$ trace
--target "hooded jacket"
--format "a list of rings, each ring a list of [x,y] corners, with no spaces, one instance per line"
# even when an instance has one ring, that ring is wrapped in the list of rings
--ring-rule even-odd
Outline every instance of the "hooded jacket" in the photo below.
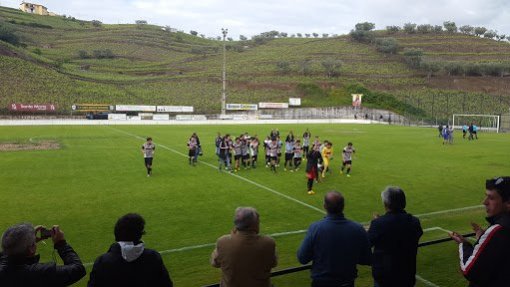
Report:
[[[142,242],[137,243],[129,242],[118,242],[111,245],[108,252],[97,258],[90,274],[90,279],[88,283],[88,287],[98,287],[103,286],[114,287],[118,286],[127,287],[134,286],[139,287],[143,286],[158,287],[172,287],[173,285],[166,268],[159,253],[153,250],[145,248]]]
[[[510,214],[503,214],[497,216],[486,218],[490,225],[476,242],[474,246],[468,242],[459,244],[460,266],[464,276],[470,281],[470,287],[509,287],[509,281],[508,272],[510,269]]]
[[[64,241],[60,241],[54,246],[65,265],[58,266],[54,263],[39,263],[39,255],[33,257],[19,258],[13,258],[0,254],[0,286],[5,287],[27,287],[32,286],[43,287],[47,286],[50,287],[68,286],[80,280],[86,273],[85,268],[73,248]]]

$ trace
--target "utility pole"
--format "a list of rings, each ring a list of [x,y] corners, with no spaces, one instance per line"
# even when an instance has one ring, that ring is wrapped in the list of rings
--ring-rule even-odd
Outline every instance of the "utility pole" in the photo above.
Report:
[[[222,28],[223,40],[223,61],[222,82],[222,87],[221,108],[221,115],[224,116],[226,115],[226,42],[225,42],[228,31],[228,29],[226,29]]]

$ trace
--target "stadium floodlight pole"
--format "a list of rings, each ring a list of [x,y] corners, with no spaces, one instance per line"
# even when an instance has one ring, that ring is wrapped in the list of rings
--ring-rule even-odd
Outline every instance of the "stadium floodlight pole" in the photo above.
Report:
[[[228,31],[228,29],[226,29],[222,28],[223,40],[223,60],[222,81],[222,87],[221,108],[221,115],[224,116],[226,115],[226,42],[225,42]]]

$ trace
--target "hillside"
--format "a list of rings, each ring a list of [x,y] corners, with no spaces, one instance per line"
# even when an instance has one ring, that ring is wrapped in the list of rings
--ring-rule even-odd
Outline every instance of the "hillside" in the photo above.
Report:
[[[214,113],[220,110],[222,52],[222,42],[176,32],[171,33],[154,25],[93,25],[93,23],[60,17],[41,16],[26,14],[14,9],[0,7],[0,25],[11,30],[20,37],[21,45],[16,46],[0,41],[0,111],[5,114],[7,105],[12,102],[35,103],[57,103],[61,112],[69,112],[71,104],[82,103],[193,105],[198,113]],[[398,33],[390,36],[398,39],[401,50],[395,56],[378,52],[375,46],[356,42],[346,35],[333,38],[277,38],[259,43],[255,41],[227,42],[227,84],[228,103],[257,103],[261,101],[287,101],[290,96],[302,96],[304,106],[329,106],[349,104],[351,92],[360,90],[370,94],[367,105],[388,108],[378,97],[383,93],[401,102],[403,106],[411,105],[431,117],[445,117],[454,112],[479,113],[485,112],[498,113],[507,111],[510,104],[509,77],[451,75],[436,72],[431,78],[426,72],[408,66],[401,51],[406,48],[418,48],[424,50],[424,58],[430,61],[470,63],[510,63],[510,44],[461,34],[421,34],[409,35]],[[321,62],[340,60],[342,64],[338,77],[327,77]],[[284,63],[285,69],[276,67],[278,63]]]

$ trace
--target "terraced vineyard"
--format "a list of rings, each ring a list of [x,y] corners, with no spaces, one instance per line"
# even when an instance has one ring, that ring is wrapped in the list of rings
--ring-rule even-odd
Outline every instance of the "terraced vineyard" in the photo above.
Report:
[[[19,36],[22,46],[16,46],[0,41],[0,113],[7,113],[7,105],[12,102],[55,103],[61,112],[68,113],[73,103],[146,104],[193,105],[198,113],[214,113],[219,111],[221,86],[222,42],[176,32],[170,32],[154,25],[101,25],[97,27],[89,22],[60,17],[29,15],[13,9],[0,7],[0,24]],[[407,34],[401,33],[386,35],[384,31],[377,31],[382,36],[391,36],[398,40],[401,50],[395,56],[377,52],[375,46],[355,42],[347,35],[331,38],[277,38],[258,45],[253,41],[227,42],[228,102],[255,103],[262,101],[286,101],[291,96],[302,96],[304,106],[329,106],[342,105],[349,102],[349,86],[360,85],[373,92],[375,97],[383,92],[420,109],[430,117],[447,117],[453,112],[478,113],[499,113],[507,111],[510,104],[509,77],[485,77],[451,76],[439,73],[429,78],[425,72],[411,68],[406,64],[402,51],[406,48],[422,49],[426,60],[442,62],[481,63],[509,63],[510,47],[509,42],[501,42],[460,34]],[[338,77],[327,78],[321,63],[329,59],[340,60],[342,64]],[[303,84],[315,86],[323,92],[314,95],[303,92],[298,87]],[[111,51],[113,58],[93,58],[95,51]],[[290,67],[284,74],[277,69],[277,62],[285,62]],[[306,74],[300,72],[305,61],[309,70]]]

